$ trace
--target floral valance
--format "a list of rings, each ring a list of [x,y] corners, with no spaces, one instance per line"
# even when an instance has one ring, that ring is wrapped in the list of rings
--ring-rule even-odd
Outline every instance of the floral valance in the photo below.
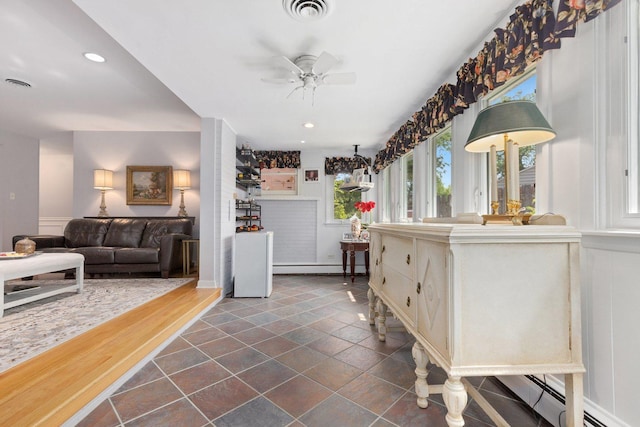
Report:
[[[335,175],[339,173],[347,173],[351,174],[354,169],[364,168],[367,169],[368,167],[367,161],[371,165],[371,158],[366,158],[366,160],[362,158],[356,157],[334,157],[330,158],[325,158],[325,175]]]
[[[272,150],[270,151],[254,151],[256,158],[260,164],[260,168],[294,168],[298,169],[301,165],[300,156],[301,151],[278,151]]]
[[[531,0],[516,8],[505,28],[498,28],[494,30],[495,35],[490,41],[486,42],[478,54],[460,67],[456,73],[457,81],[455,85],[443,84],[434,95],[426,101],[425,105],[394,133],[387,142],[384,149],[377,153],[373,168],[377,173],[443,127],[456,115],[460,114],[480,97],[503,84],[511,78],[522,74],[529,65],[539,60],[546,50],[560,48],[560,39],[564,37],[574,37],[577,23],[590,20],[617,4],[621,0],[561,0],[557,17],[553,13],[553,0]]]

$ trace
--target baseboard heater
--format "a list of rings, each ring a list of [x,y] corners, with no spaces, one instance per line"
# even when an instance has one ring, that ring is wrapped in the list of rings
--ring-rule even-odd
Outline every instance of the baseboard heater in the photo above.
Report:
[[[564,405],[566,404],[565,396],[560,393],[545,382],[541,380],[535,376],[531,375],[525,375],[525,377],[534,383],[544,391]],[[607,426],[591,415],[588,412],[584,411],[584,420],[593,426],[598,427],[607,427]]]

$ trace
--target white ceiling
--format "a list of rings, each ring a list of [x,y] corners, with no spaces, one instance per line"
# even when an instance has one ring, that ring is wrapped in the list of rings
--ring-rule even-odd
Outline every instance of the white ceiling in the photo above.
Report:
[[[445,82],[454,83],[455,70],[475,52],[494,27],[506,25],[506,18],[521,1],[507,0],[329,0],[334,5],[329,16],[314,22],[295,21],[284,11],[281,0],[73,0],[0,0],[0,78],[0,129],[35,137],[45,137],[59,131],[84,130],[157,130],[166,131],[199,130],[200,117],[224,118],[242,139],[258,149],[294,149],[321,148],[353,150],[352,144],[376,150]],[[320,55],[325,50],[340,60],[329,72],[356,72],[356,85],[319,86],[312,102],[311,92],[298,91],[286,97],[296,85],[274,85],[260,79],[292,75],[274,63],[274,57],[283,56],[293,59],[302,54]],[[108,60],[103,64],[90,63],[81,54],[86,51],[98,52]],[[7,77],[31,82],[32,88],[15,87],[4,82]],[[310,121],[317,127],[305,130],[301,124]]]

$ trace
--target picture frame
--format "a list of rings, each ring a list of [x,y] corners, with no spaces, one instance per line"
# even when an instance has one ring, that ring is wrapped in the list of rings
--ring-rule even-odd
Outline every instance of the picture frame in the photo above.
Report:
[[[345,241],[353,240],[353,234],[349,232],[344,232],[342,236],[342,240]]]
[[[171,205],[173,188],[172,184],[173,174],[172,166],[127,166],[126,185],[126,205]]]
[[[319,170],[315,168],[311,169],[304,169],[304,182],[307,183],[318,183],[319,181]]]
[[[298,174],[299,170],[295,168],[263,168],[261,171],[261,195],[298,195]]]

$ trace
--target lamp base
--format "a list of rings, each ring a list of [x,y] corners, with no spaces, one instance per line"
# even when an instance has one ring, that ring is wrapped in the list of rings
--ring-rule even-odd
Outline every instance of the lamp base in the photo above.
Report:
[[[483,221],[482,225],[485,225],[489,223],[510,223],[514,225],[528,225],[531,214],[516,215],[510,214],[486,214],[482,215]]]

